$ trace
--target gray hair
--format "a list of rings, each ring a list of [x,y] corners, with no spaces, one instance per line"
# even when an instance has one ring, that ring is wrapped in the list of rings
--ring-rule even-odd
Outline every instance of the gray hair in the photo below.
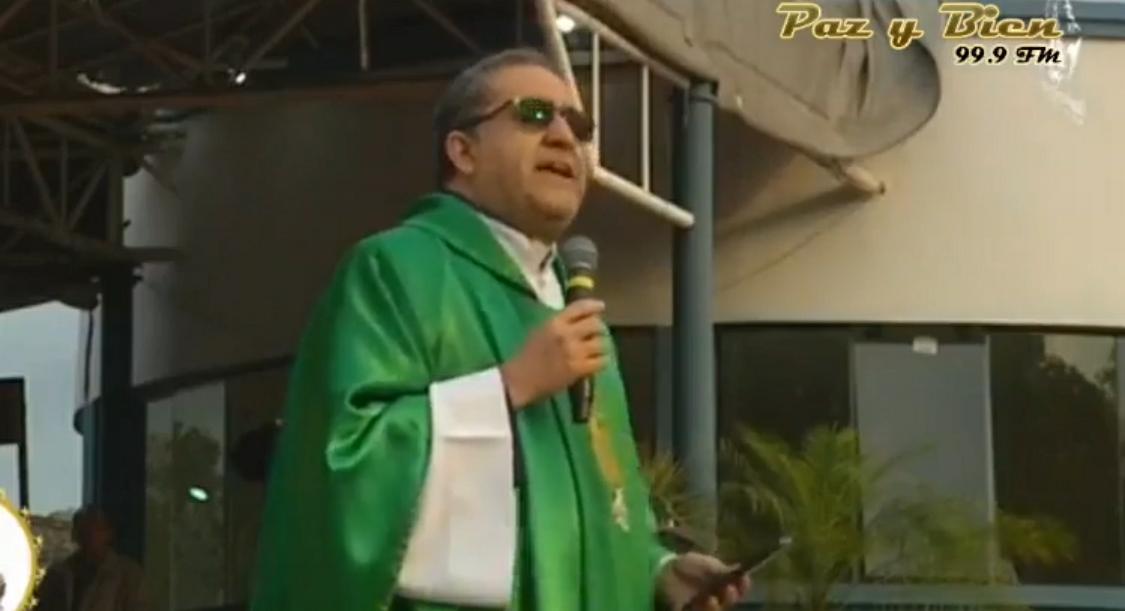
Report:
[[[518,48],[502,51],[485,57],[464,70],[454,78],[437,101],[433,117],[433,128],[435,140],[435,150],[438,170],[437,175],[438,184],[442,185],[452,177],[455,170],[445,151],[445,141],[448,135],[464,123],[484,111],[484,106],[489,100],[491,78],[498,72],[507,68],[525,66],[537,66],[548,70],[562,78],[561,70],[540,51],[530,48]]]

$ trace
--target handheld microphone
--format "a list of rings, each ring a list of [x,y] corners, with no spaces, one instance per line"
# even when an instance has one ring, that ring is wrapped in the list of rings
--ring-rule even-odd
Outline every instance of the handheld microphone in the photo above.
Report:
[[[561,248],[561,254],[567,270],[566,301],[570,303],[579,300],[593,297],[596,284],[596,274],[598,263],[598,251],[593,241],[584,236],[574,236],[566,241]],[[584,423],[588,421],[593,402],[594,383],[591,378],[583,378],[575,383],[569,390],[573,416],[575,423]]]

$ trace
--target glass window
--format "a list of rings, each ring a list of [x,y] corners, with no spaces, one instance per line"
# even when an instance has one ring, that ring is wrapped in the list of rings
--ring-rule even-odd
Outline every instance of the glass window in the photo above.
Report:
[[[1102,336],[1024,333],[994,333],[991,338],[991,352],[995,486],[999,508],[1011,512],[1046,515],[1062,521],[1078,538],[1078,561],[1049,568],[1017,566],[1021,581],[1039,583],[1094,584],[1122,583],[1120,495],[1119,426],[1115,338]]]
[[[147,515],[146,570],[157,609],[175,610],[212,608],[247,601],[257,554],[257,539],[265,495],[265,476],[277,422],[282,412],[288,376],[287,366],[243,374],[202,386],[184,389],[171,396],[149,403],[147,453]]]
[[[923,327],[883,325],[877,327],[797,326],[721,326],[718,331],[718,389],[720,437],[742,424],[797,444],[811,428],[824,424],[856,427],[863,453],[886,457],[925,445],[921,459],[912,459],[901,477],[941,494],[952,494],[978,505],[989,520],[999,512],[1021,516],[1053,518],[1077,538],[1076,560],[1045,565],[1015,564],[1016,583],[1062,585],[1125,585],[1125,471],[1121,465],[1125,405],[1118,388],[1125,376],[1117,362],[1125,344],[1117,335],[943,325]]]
[[[656,448],[656,398],[657,362],[656,329],[652,327],[615,327],[612,332],[618,353],[619,366],[627,394],[634,435],[639,445],[649,448]]]
[[[146,522],[147,536],[145,556],[146,579],[158,609],[195,609],[212,607],[226,603],[225,582],[226,577],[224,480],[225,474],[225,387],[219,383],[186,390],[164,399],[150,403],[148,409],[146,451]]]
[[[718,378],[717,386],[720,436],[742,425],[750,425],[761,431],[776,435],[791,443],[798,443],[806,432],[819,425],[847,426],[850,422],[850,378],[849,367],[850,331],[830,328],[721,327],[718,332]]]

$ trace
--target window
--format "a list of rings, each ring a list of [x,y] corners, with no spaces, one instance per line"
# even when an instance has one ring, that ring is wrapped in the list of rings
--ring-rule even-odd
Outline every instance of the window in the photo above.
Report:
[[[1078,537],[1079,555],[1075,562],[1051,568],[1017,567],[1022,581],[1039,583],[1122,584],[1121,510],[1116,353],[1117,342],[1113,337],[1026,333],[996,333],[991,338],[993,429],[997,502],[1000,508],[1015,513],[1048,515],[1067,525]]]
[[[188,387],[148,402],[146,513],[146,576],[157,609],[210,609],[247,600],[257,554],[257,540],[266,491],[265,476],[276,419],[281,415],[288,377],[288,367],[270,361],[202,385]]]
[[[1125,375],[1118,356],[1125,348],[1125,338],[1106,333],[958,326],[779,326],[725,325],[718,328],[718,389],[720,437],[744,424],[796,444],[816,425],[852,426],[858,432],[862,451],[887,456],[929,444],[920,458],[911,460],[905,476],[938,492],[977,502],[985,518],[1002,513],[1054,518],[1077,538],[1077,559],[1048,567],[1014,565],[1016,583],[1064,586],[1125,585],[1125,470],[1121,461],[1125,406],[1118,388]]]
[[[717,394],[720,436],[743,423],[778,436],[791,443],[798,443],[806,432],[821,424],[843,426],[851,423],[849,357],[851,332],[847,330],[814,327],[804,328],[721,327],[717,332],[718,362]]]
[[[611,330],[617,348],[619,365],[627,395],[634,436],[639,445],[652,449],[656,449],[657,379],[658,354],[657,345],[657,332],[655,327],[641,327],[617,327]]]

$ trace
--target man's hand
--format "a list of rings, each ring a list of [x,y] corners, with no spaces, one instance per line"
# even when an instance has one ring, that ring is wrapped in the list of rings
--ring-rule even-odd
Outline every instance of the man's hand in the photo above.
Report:
[[[605,347],[601,334],[602,328],[600,316],[604,309],[604,303],[594,300],[581,300],[575,302],[533,332],[518,354],[500,367],[500,372],[513,409],[520,409],[542,398],[567,388],[579,379],[592,375],[602,369],[606,364]]]
[[[740,602],[750,588],[750,578],[744,575],[740,581],[728,586],[724,590],[704,599],[698,606],[686,607],[697,595],[703,592],[717,580],[736,568],[725,564],[713,557],[691,552],[676,557],[665,565],[658,580],[659,593],[661,598],[671,611],[681,611],[686,608],[692,611],[717,610],[728,608]]]

